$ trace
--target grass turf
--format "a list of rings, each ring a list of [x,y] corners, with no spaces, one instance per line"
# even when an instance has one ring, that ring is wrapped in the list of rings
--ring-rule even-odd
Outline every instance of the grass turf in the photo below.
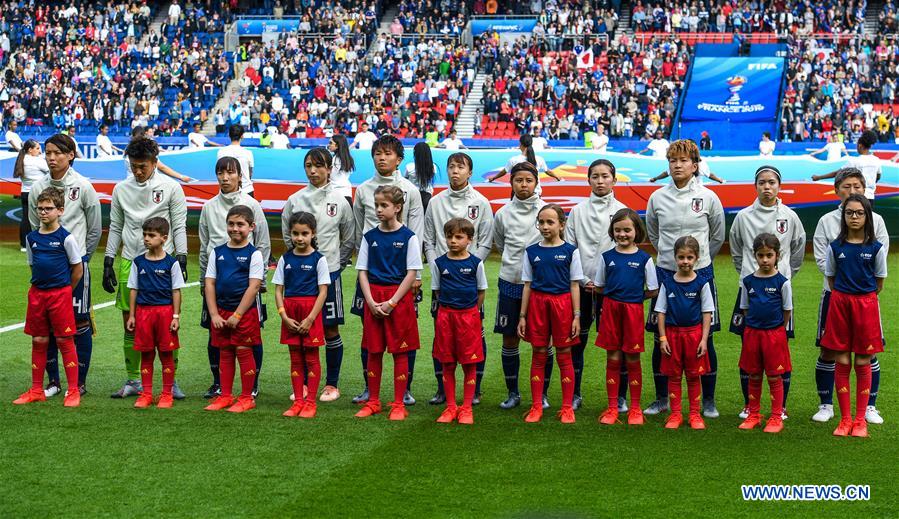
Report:
[[[832,438],[835,422],[817,425],[808,419],[816,409],[814,329],[821,279],[810,260],[794,282],[798,330],[792,345],[794,371],[785,432],[776,436],[737,430],[742,403],[737,374],[739,338],[723,331],[715,336],[719,359],[718,405],[723,417],[708,421],[705,432],[663,430],[663,417],[650,418],[644,427],[600,426],[594,421],[604,407],[603,356],[592,346],[587,349],[584,385],[585,403],[574,426],[561,426],[550,411],[539,425],[524,424],[521,417],[527,406],[504,412],[496,405],[506,394],[501,368],[499,336],[488,333],[489,350],[483,404],[476,408],[474,427],[435,425],[440,410],[426,404],[435,387],[428,346],[420,352],[413,390],[419,401],[405,422],[389,422],[385,416],[356,420],[350,398],[361,386],[358,319],[349,315],[342,333],[346,346],[341,383],[343,395],[337,402],[321,405],[314,421],[280,417],[289,404],[288,353],[277,343],[278,320],[271,320],[264,332],[266,351],[257,410],[241,415],[204,412],[201,395],[209,383],[205,331],[198,327],[199,289],[184,290],[182,345],[178,379],[189,398],[169,410],[134,410],[132,402],[107,398],[124,380],[119,312],[111,307],[96,311],[98,327],[87,394],[79,410],[64,409],[59,396],[46,403],[20,407],[9,404],[29,383],[30,342],[20,329],[0,334],[0,435],[4,460],[0,474],[0,508],[8,517],[35,516],[52,507],[67,515],[272,516],[276,515],[357,516],[606,516],[626,514],[657,517],[679,515],[753,516],[760,514],[843,516],[852,512],[895,517],[898,407],[894,400],[897,362],[889,353],[880,356],[884,376],[879,403],[887,424],[872,427],[870,440]],[[740,484],[871,484],[870,502],[743,502]],[[0,327],[23,321],[29,273],[7,226],[0,250]],[[729,318],[737,279],[728,257],[716,260],[722,312]],[[884,330],[888,340],[897,336],[896,277],[891,277],[882,296]],[[93,260],[95,305],[112,299],[100,288],[101,257]],[[653,394],[649,355],[644,355],[644,404]],[[419,322],[423,344],[430,344],[433,326],[425,311]],[[529,346],[522,344],[522,386],[526,400]],[[549,394],[555,410],[559,405],[558,369]],[[494,256],[488,263],[488,278],[495,284],[499,264]],[[494,310],[495,288],[487,297],[488,332]],[[352,271],[344,272],[345,293],[352,293]],[[194,281],[198,271],[194,257],[188,273]],[[890,268],[897,273],[897,255],[890,256]]]

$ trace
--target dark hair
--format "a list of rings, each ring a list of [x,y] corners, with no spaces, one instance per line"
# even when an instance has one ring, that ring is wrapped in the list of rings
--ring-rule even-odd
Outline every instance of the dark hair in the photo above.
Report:
[[[862,133],[857,142],[857,144],[867,149],[871,149],[878,141],[877,134],[871,130],[867,130]]]
[[[241,217],[251,225],[255,224],[255,216],[253,210],[249,207],[245,205],[234,205],[228,212],[226,217],[226,221],[230,219],[233,216],[237,216]]]
[[[56,147],[63,153],[75,155],[77,146],[72,138],[65,134],[58,133],[48,138],[45,142],[45,150],[47,145],[52,144]],[[74,155],[72,160],[74,162]]]
[[[241,175],[241,166],[239,160],[233,157],[226,156],[218,159],[215,165],[215,171],[216,175],[221,171],[235,170],[238,175]]]
[[[533,137],[529,134],[523,134],[519,140],[520,146],[525,147],[525,155],[527,162],[531,163],[532,165],[537,166],[537,162],[535,153],[533,147]]]
[[[605,166],[609,168],[613,177],[616,178],[616,167],[612,162],[607,159],[598,159],[593,161],[588,168],[588,179],[593,168],[600,166]]]
[[[341,134],[336,134],[331,137],[331,139],[336,145],[337,149],[335,152],[335,156],[340,162],[342,170],[348,172],[355,170],[355,166],[354,161],[350,152],[347,140],[345,136]]]
[[[775,251],[777,257],[779,257],[781,252],[781,245],[779,240],[773,233],[762,233],[757,235],[753,242],[753,255],[763,248],[769,248]]]
[[[838,170],[834,178],[834,188],[838,189],[843,182],[850,178],[856,178],[860,180],[863,187],[866,187],[866,182],[863,174],[858,168],[850,167],[845,167]]]
[[[848,238],[849,231],[846,219],[845,210],[849,202],[857,202],[861,204],[865,212],[865,221],[863,229],[864,233],[864,244],[871,244],[876,238],[875,236],[872,207],[868,199],[864,196],[860,194],[853,194],[848,196],[841,206],[841,221],[840,232],[837,238],[841,243],[845,243]]]
[[[24,163],[25,157],[31,149],[41,146],[35,139],[29,139],[24,142],[22,147],[17,156],[13,172],[14,178],[22,178],[24,175]]]
[[[467,235],[470,239],[473,238],[475,230],[473,223],[465,218],[452,218],[445,223],[443,227],[444,236],[448,237],[458,232],[461,232]]]
[[[55,187],[48,187],[41,192],[38,196],[36,202],[37,203],[44,201],[48,201],[54,204],[55,208],[64,208],[65,202],[65,196],[62,190]]]
[[[770,139],[771,135],[772,134],[768,131],[764,131],[766,132],[763,132],[763,136],[764,136]]]
[[[517,173],[522,172],[528,173],[534,176],[539,184],[539,174],[534,164],[524,161],[526,162],[521,162],[512,167],[510,174],[510,183],[513,178]]]
[[[394,185],[381,185],[374,191],[373,199],[380,195],[385,197],[392,204],[400,207],[400,214],[397,214],[397,220],[402,222],[401,217],[402,209],[405,203],[405,193],[398,187]]]
[[[147,137],[139,137],[131,139],[124,152],[124,155],[129,159],[156,161],[159,154],[159,148],[157,143],[153,140]]]
[[[304,225],[310,228],[310,229],[314,234],[317,229],[317,223],[314,215],[308,212],[301,211],[291,215],[288,224],[288,230],[292,229],[296,225]],[[313,237],[312,244],[313,249],[317,249],[318,245],[317,238]],[[321,149],[320,147],[315,149]]]
[[[614,235],[613,228],[615,223],[629,218],[633,224],[635,232],[635,243],[641,243],[645,241],[646,237],[646,232],[641,219],[635,211],[629,208],[623,208],[619,210],[612,216],[608,230],[608,235],[614,242]]]
[[[329,170],[328,173],[330,176],[330,170],[332,166],[332,158],[330,152],[325,147],[316,147],[309,150],[306,154],[303,161],[304,167],[307,161],[311,161],[312,165],[319,167],[325,166]]]
[[[435,174],[433,158],[431,153],[430,146],[424,142],[420,142],[414,145],[413,152],[416,178],[421,189],[425,189],[432,184]]]
[[[539,214],[546,210],[552,210],[556,213],[561,224],[564,226],[567,221],[567,217],[564,211],[560,205],[554,203],[550,203],[545,205],[541,207],[537,214],[539,219]]]
[[[447,160],[447,171],[450,164],[453,163],[461,164],[469,169],[469,171],[473,172],[473,161],[471,157],[467,154],[462,152],[457,152],[450,155]]]
[[[779,169],[774,166],[770,165],[763,165],[758,168],[755,173],[754,177],[756,182],[758,181],[758,177],[763,173],[767,171],[773,173],[776,177],[779,185],[782,182],[781,177],[782,179]]]
[[[137,126],[132,129],[131,134],[131,138],[143,137],[147,134],[147,130],[145,126]]]
[[[243,126],[239,124],[235,124],[230,127],[228,131],[229,138],[232,142],[241,140],[242,137],[245,131]]]
[[[144,222],[141,229],[145,232],[156,232],[162,235],[168,235],[170,231],[170,224],[164,217],[151,217]]]
[[[693,251],[697,257],[700,255],[700,246],[698,241],[692,236],[684,236],[677,239],[674,245],[674,252],[676,256],[678,250],[683,249],[687,249]]]
[[[374,142],[371,151],[371,156],[374,157],[376,151],[383,148],[389,151],[392,150],[400,158],[404,158],[404,150],[401,141],[393,135],[387,134],[380,137]]]
[[[99,126],[99,130],[108,129],[108,125],[104,123]]]

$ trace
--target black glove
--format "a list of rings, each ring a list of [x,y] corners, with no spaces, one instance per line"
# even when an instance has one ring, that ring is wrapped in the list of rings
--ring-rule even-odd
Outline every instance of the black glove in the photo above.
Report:
[[[187,270],[187,255],[176,255],[176,259],[179,264],[182,274],[184,281],[187,281],[188,277]]]
[[[104,260],[103,276],[102,285],[105,291],[109,293],[115,293],[117,284],[117,282],[114,270],[114,257],[106,256]]]

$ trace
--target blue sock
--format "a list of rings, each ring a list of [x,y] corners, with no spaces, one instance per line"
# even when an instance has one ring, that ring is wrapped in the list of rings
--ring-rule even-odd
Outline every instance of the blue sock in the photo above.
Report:
[[[554,354],[555,350],[551,346],[547,348],[547,360],[544,375],[544,382],[543,391],[544,395],[548,394],[548,389],[550,384],[553,367]]]
[[[361,357],[362,372],[363,376],[364,387],[367,391],[368,387],[367,366],[368,356],[368,352],[366,348],[362,347],[360,351]]]
[[[621,364],[620,374],[619,372],[620,379],[618,393],[618,397],[621,398],[627,399],[628,393],[629,391],[627,365],[627,359],[623,357]]]
[[[220,357],[220,349],[211,345],[211,335],[207,345],[207,352],[209,365],[213,378],[213,384],[220,385],[220,373],[219,369]]]
[[[408,356],[408,376],[407,391],[411,391],[411,387],[413,380],[414,372],[417,350],[413,350],[407,354]]]
[[[484,334],[482,334],[482,348],[484,360],[476,364],[476,384],[475,395],[481,395],[481,384],[483,377],[485,369],[486,363],[487,347],[486,338]]]
[[[819,356],[816,363],[816,370],[815,375],[817,390],[821,404],[833,404],[833,394],[835,371],[835,361],[825,361]]]
[[[256,366],[256,377],[255,375],[253,390],[258,391],[259,380],[263,359],[263,347],[261,344],[252,347],[252,351]]]
[[[508,392],[519,393],[518,378],[520,366],[519,348],[509,348],[503,347],[501,355],[502,367]]]
[[[339,334],[329,339],[326,339],[326,347],[325,351],[326,365],[326,385],[337,387],[342,363],[344,345],[341,337]]]
[[[781,375],[782,380],[783,384],[783,408],[786,409],[787,401],[787,397],[788,397],[791,380],[791,372],[786,372]]]
[[[51,335],[49,339],[47,354],[46,372],[48,377],[48,383],[55,383],[60,386],[60,379],[58,359],[58,350],[55,337]]]
[[[717,357],[714,346],[713,337],[710,333],[707,342],[708,350],[707,355],[709,355],[710,371],[705,375],[701,376],[702,394],[703,400],[714,400],[715,396],[715,389],[717,377]]]
[[[586,344],[586,336],[582,335],[580,342],[571,348],[572,354],[572,361],[574,369],[575,380],[574,391],[574,395],[581,396],[581,385],[584,362],[584,356]]]
[[[79,385],[85,385],[88,372],[90,366],[92,350],[92,327],[88,325],[78,329],[74,339],[79,366]]]
[[[654,335],[654,345],[652,353],[652,364],[656,398],[657,401],[665,401],[668,397],[668,377],[661,373],[661,358],[662,354],[660,348],[660,344],[658,339],[658,335]]]
[[[444,393],[443,376],[443,367],[441,362],[437,359],[432,357],[433,364],[435,376],[437,380],[437,393]]]
[[[744,370],[740,367],[739,371],[741,390],[743,395],[744,401],[744,407],[748,407],[749,403],[749,374]],[[785,393],[786,396],[786,390]]]
[[[868,405],[872,406],[876,406],[876,402],[879,388],[881,371],[879,362],[876,356],[874,356],[871,361],[872,379],[870,392],[869,396]]]

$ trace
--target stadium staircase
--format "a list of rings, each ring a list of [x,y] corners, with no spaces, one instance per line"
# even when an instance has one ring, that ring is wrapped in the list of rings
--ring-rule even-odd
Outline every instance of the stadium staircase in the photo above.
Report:
[[[624,34],[629,36],[633,34],[633,28],[631,27],[632,5],[631,0],[623,0],[620,5],[619,18],[615,33],[616,35]]]
[[[376,32],[372,36],[372,40],[369,44],[365,59],[370,63],[377,49],[376,45],[378,40],[377,35],[384,33],[390,34],[390,25],[399,13],[399,5],[392,5],[383,12],[379,26]]]
[[[168,12],[171,2],[169,1],[161,4],[157,12],[148,29],[143,36],[140,43],[143,45],[147,43],[151,31],[155,31],[157,34],[161,34],[161,27],[162,25],[168,17]]]
[[[882,10],[883,4],[883,0],[870,0],[867,4],[865,20],[863,29],[865,35],[877,35],[879,32],[879,21],[878,16]]]
[[[240,96],[240,78],[243,77],[245,69],[249,66],[249,62],[233,62],[233,69],[234,75],[228,83],[225,89],[221,94],[216,103],[208,113],[209,116],[204,123],[201,133],[207,136],[216,136],[215,114],[220,110],[228,120],[229,108],[232,101]]]
[[[483,88],[487,75],[485,72],[479,72],[475,77],[474,81],[463,106],[459,114],[455,127],[459,138],[470,138],[474,135],[474,131],[476,118],[476,110],[482,108]]]

